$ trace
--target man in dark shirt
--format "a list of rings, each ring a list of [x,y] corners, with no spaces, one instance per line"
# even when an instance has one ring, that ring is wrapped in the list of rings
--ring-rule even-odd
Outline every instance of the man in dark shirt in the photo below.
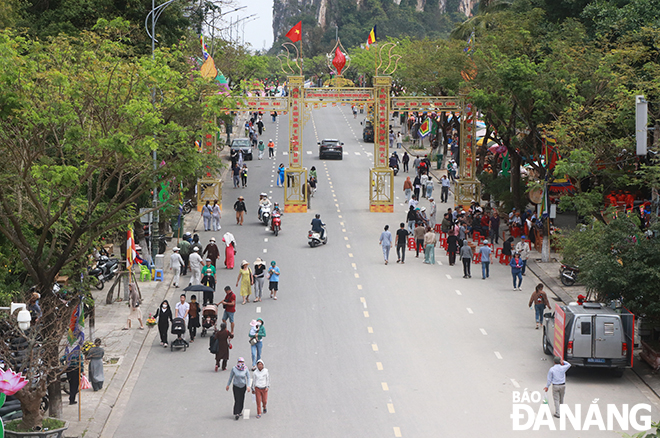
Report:
[[[397,256],[397,263],[405,264],[405,260],[406,244],[410,233],[405,228],[405,223],[400,223],[400,228],[401,229],[397,230],[395,240]]]
[[[314,219],[311,221],[312,231],[320,233],[321,237],[321,239],[323,239],[325,230],[324,227],[325,224],[320,220],[320,214],[316,214]]]

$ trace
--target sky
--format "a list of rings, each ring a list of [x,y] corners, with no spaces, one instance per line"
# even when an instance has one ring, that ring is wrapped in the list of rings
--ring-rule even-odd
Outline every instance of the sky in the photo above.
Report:
[[[260,50],[264,48],[269,49],[272,45],[273,41],[272,18],[272,14],[273,0],[234,0],[235,6],[231,8],[245,6],[246,8],[229,14],[224,18],[228,21],[230,17],[234,20],[240,19],[255,14],[255,17],[246,20],[244,27],[239,22],[239,35],[242,39],[244,34],[245,43],[250,43],[253,49]]]

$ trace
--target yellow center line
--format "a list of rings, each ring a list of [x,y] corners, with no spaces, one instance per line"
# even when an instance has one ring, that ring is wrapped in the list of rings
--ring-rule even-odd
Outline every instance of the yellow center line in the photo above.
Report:
[[[376,362],[377,370],[381,371],[383,370],[383,366],[381,362]]]
[[[389,388],[387,383],[386,382],[382,382],[381,385],[382,385],[382,389],[385,391],[389,391]]]
[[[369,317],[369,313],[368,311],[364,311],[363,313],[365,318],[368,318]]]
[[[367,327],[367,329],[368,333],[373,334],[373,328],[371,327]]]
[[[394,414],[395,412],[395,411],[394,407],[392,403],[388,403],[387,405],[389,413]]]

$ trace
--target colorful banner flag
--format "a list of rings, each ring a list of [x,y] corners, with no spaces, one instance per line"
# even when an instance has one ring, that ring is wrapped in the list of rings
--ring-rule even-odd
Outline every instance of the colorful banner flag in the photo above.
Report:
[[[200,43],[202,48],[203,56],[204,60],[205,60],[209,57],[208,48],[205,43],[203,35],[200,35]]]
[[[423,138],[429,135],[431,131],[431,127],[432,121],[431,123],[430,118],[426,118],[419,128],[419,133],[422,138]]]
[[[293,43],[300,41],[302,37],[302,21],[299,21],[298,23],[289,30],[285,36],[290,39]]]
[[[84,341],[84,312],[83,310],[82,297],[81,300],[75,311],[71,315],[67,337],[69,345],[73,345],[77,340],[80,346]]]
[[[371,44],[375,44],[377,42],[376,25],[374,25],[368,36],[367,42],[366,44],[366,48],[368,51]]]

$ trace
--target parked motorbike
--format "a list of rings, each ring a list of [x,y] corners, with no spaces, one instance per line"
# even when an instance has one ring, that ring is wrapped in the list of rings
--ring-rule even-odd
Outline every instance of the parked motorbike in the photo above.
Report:
[[[575,284],[577,280],[577,276],[579,272],[579,268],[575,266],[571,266],[566,264],[562,264],[560,270],[560,279],[563,285],[567,286],[571,286]]]
[[[309,246],[313,248],[322,244],[325,245],[327,242],[327,230],[325,226],[322,228],[324,229],[323,238],[321,238],[321,233],[316,231],[310,230],[308,233],[308,242]]]
[[[271,229],[274,233],[277,237],[281,228],[281,215],[278,209],[272,212],[271,221]]]
[[[162,234],[163,235],[156,236],[154,242],[155,246],[156,244],[158,248],[158,254],[164,254],[167,249],[167,239],[166,235]],[[145,236],[145,239],[149,247],[151,240],[151,236]]]
[[[182,211],[182,212],[184,215],[188,214],[192,211],[193,207],[193,202],[191,199],[187,199],[187,201],[186,199],[181,207]]]
[[[88,268],[88,274],[96,279],[94,285],[98,290],[102,290],[106,281],[112,280],[119,269],[119,259],[111,259],[106,256],[101,256],[99,260],[94,268]]]
[[[264,225],[268,225],[270,221],[271,215],[271,207],[269,206],[262,206],[260,210],[260,215],[258,219],[262,221]]]

